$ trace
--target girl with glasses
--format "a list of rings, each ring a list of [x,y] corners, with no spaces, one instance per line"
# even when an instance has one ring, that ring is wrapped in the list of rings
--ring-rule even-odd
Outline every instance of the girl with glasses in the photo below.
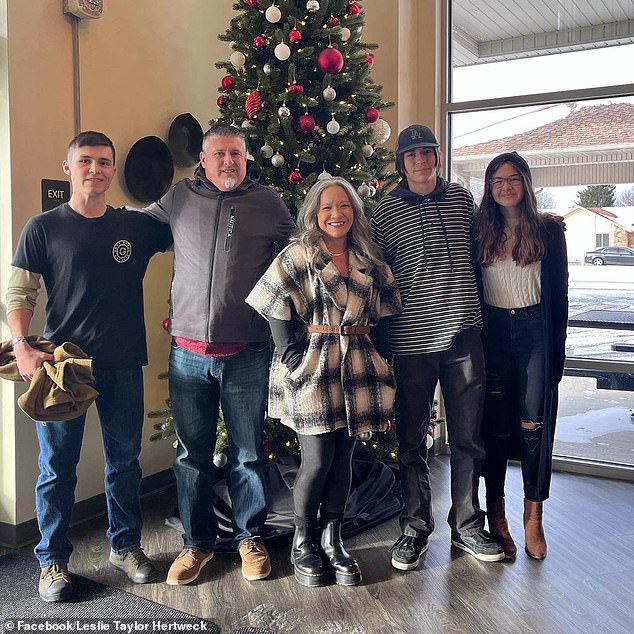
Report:
[[[542,522],[543,503],[549,496],[559,383],[563,375],[568,304],[567,291],[567,253],[562,225],[550,216],[538,212],[530,169],[526,161],[516,152],[502,153],[491,161],[485,172],[485,192],[475,220],[475,262],[482,302],[484,326],[483,339],[487,380],[482,430],[486,451],[484,472],[489,530],[504,549],[507,558],[514,559],[517,549],[509,531],[505,513],[504,490],[508,458],[521,459],[524,496],[525,551],[530,557],[541,560],[546,556],[547,548]]]

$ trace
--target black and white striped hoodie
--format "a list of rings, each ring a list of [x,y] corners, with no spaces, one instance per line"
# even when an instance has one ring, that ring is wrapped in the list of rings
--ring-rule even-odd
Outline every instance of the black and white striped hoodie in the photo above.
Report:
[[[461,186],[439,178],[435,190],[427,195],[420,195],[410,191],[405,178],[380,202],[372,218],[373,237],[385,253],[386,261],[392,270],[399,287],[404,309],[402,314],[392,319],[392,352],[396,355],[422,354],[442,351],[449,348],[460,331],[473,327],[481,328],[482,322],[475,276],[471,263],[471,229],[475,204],[471,193]]]

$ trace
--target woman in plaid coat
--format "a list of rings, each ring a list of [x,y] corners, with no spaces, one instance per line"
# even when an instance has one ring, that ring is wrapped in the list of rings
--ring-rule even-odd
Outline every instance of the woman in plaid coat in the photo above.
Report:
[[[352,186],[342,178],[320,180],[309,191],[298,217],[299,234],[277,257],[252,291],[246,301],[269,321],[276,346],[271,367],[269,391],[269,414],[297,432],[301,446],[301,464],[293,490],[296,529],[291,556],[297,581],[306,586],[324,585],[331,569],[339,585],[355,585],[362,581],[358,563],[345,551],[341,538],[341,523],[350,487],[352,455],[358,433],[385,431],[393,410],[395,383],[392,370],[375,348],[369,334],[381,318],[402,312],[401,301],[396,282],[373,241],[361,200]],[[385,357],[390,353],[373,336]]]

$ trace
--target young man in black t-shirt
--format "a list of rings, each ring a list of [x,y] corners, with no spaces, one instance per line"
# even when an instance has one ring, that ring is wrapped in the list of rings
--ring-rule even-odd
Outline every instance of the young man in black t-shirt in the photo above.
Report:
[[[169,228],[138,212],[110,208],[104,198],[116,171],[114,145],[104,133],[83,131],[71,143],[62,169],[72,179],[71,201],[41,215],[32,217],[23,229],[12,263],[13,267],[7,295],[7,315],[19,372],[25,381],[30,381],[38,368],[53,356],[32,348],[26,339],[42,277],[47,293],[45,337],[58,345],[68,340],[82,348],[92,359],[97,392],[96,405],[101,425],[105,463],[105,489],[109,521],[107,535],[111,545],[110,563],[126,572],[131,581],[142,584],[156,580],[158,572],[140,548],[142,522],[139,495],[141,472],[138,460],[144,415],[142,366],[148,364],[143,309],[143,278],[151,255],[164,250],[173,242]],[[73,548],[67,536],[70,520],[86,414],[72,420],[49,423],[36,422],[40,473],[36,486],[36,509],[41,538],[34,551],[42,569],[38,594],[45,601],[65,601],[73,593],[67,565]]]

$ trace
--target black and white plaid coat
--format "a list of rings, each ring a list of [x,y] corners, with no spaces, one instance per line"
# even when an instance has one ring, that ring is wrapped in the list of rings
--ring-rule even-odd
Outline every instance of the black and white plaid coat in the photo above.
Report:
[[[270,371],[269,394],[269,415],[302,434],[319,434],[347,427],[350,435],[371,431],[383,431],[393,413],[395,382],[392,370],[375,350],[368,335],[341,336],[337,334],[307,333],[303,335],[304,353],[300,366],[290,373],[281,361],[279,351],[275,351]],[[246,299],[262,316],[285,320],[297,320],[299,324],[375,326],[379,318],[400,313],[402,309],[400,295],[393,276],[387,265],[381,263],[370,271],[363,266],[351,250],[349,256],[350,272],[348,284],[324,249],[324,264],[314,268],[308,264],[305,247],[293,242],[280,253]]]

